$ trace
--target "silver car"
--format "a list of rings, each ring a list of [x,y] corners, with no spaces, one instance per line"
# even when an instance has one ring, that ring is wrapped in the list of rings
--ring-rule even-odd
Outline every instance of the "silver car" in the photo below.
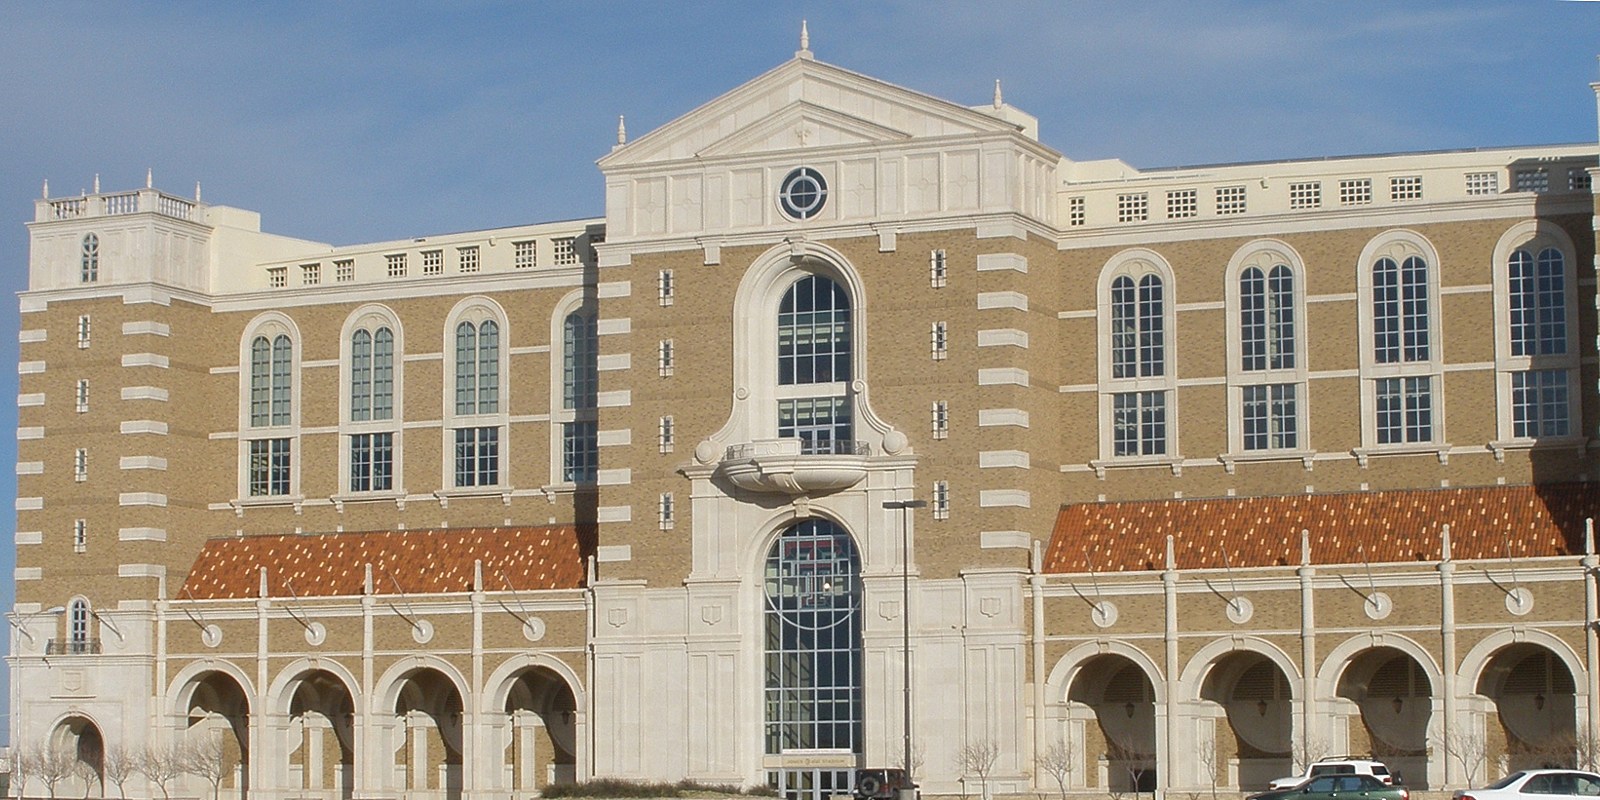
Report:
[[[1515,772],[1483,788],[1460,790],[1454,793],[1455,800],[1558,800],[1562,798],[1585,798],[1592,800],[1600,796],[1600,775],[1583,771],[1563,769],[1535,769]]]

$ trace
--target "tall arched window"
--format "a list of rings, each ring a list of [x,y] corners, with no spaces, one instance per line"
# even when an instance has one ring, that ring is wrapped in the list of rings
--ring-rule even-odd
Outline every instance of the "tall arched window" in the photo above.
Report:
[[[861,649],[862,599],[857,551],[848,532],[828,520],[808,519],[793,524],[774,541],[766,559],[764,578],[764,621],[766,656],[764,663],[765,753],[773,755],[811,750],[861,754],[863,750],[863,669]],[[781,775],[780,785],[808,784],[809,775]],[[833,788],[844,792],[847,783]],[[815,776],[825,780],[842,776]]]
[[[91,613],[88,601],[83,598],[76,598],[69,604],[68,631],[69,653],[82,653],[87,652],[90,645],[90,621]]]
[[[852,328],[850,299],[842,287],[827,277],[812,274],[795,281],[784,294],[779,307],[777,344],[778,380],[778,437],[800,439],[802,453],[854,452],[853,421],[847,389],[852,379]]]
[[[500,440],[501,428],[499,424],[473,424],[471,417],[500,414],[500,334],[498,325],[492,318],[477,322],[463,321],[458,323],[455,330],[455,412],[458,424],[454,429],[454,485],[458,487],[490,486],[500,484]]]
[[[249,425],[252,430],[248,440],[249,456],[247,487],[250,496],[280,496],[290,494],[292,464],[291,437],[285,432],[280,436],[270,429],[290,427],[292,420],[292,387],[293,345],[289,335],[280,333],[272,336],[260,335],[253,338],[250,351]]]
[[[1495,290],[1499,321],[1496,342],[1496,363],[1499,404],[1497,441],[1492,444],[1498,455],[1506,447],[1524,447],[1581,437],[1581,403],[1573,400],[1579,364],[1574,319],[1575,303],[1572,269],[1574,251],[1570,238],[1561,228],[1546,222],[1528,221],[1516,224],[1503,235],[1496,249]]]
[[[1246,452],[1298,449],[1302,446],[1300,430],[1300,390],[1295,271],[1286,263],[1288,256],[1269,243],[1253,246],[1234,261],[1245,266],[1238,270],[1234,294],[1237,311],[1237,344],[1236,363],[1230,365],[1230,381],[1236,388],[1236,435],[1232,446]]]
[[[1364,409],[1363,442],[1371,446],[1404,448],[1408,446],[1437,444],[1443,439],[1440,397],[1443,363],[1437,331],[1438,280],[1436,251],[1426,239],[1411,231],[1392,231],[1378,237],[1363,251],[1359,276],[1364,343],[1361,358]]]
[[[388,491],[394,488],[396,458],[395,405],[395,334],[391,328],[374,320],[366,321],[349,334],[349,416],[347,428],[348,452],[348,490],[352,492]]]
[[[1172,436],[1170,411],[1175,384],[1167,343],[1172,332],[1172,309],[1169,301],[1170,271],[1158,255],[1145,249],[1121,253],[1108,264],[1101,277],[1101,364],[1102,458],[1133,458],[1169,455]]]
[[[98,236],[94,233],[88,233],[83,238],[81,242],[80,273],[80,282],[87,283],[97,282],[99,273],[99,243]]]
[[[562,403],[564,412],[570,412],[570,418],[562,423],[562,481],[576,483],[591,483],[596,479],[598,470],[598,423],[595,415],[598,393],[598,318],[592,311],[581,309],[567,315],[562,322],[563,347],[562,354]]]

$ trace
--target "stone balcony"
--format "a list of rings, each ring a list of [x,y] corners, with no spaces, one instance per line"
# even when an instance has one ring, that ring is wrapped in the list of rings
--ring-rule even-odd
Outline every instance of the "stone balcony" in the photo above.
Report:
[[[717,474],[742,489],[753,492],[799,495],[825,494],[849,488],[860,482],[865,475],[870,448],[865,442],[845,440],[815,442],[794,438],[754,440],[728,447],[717,469]]]

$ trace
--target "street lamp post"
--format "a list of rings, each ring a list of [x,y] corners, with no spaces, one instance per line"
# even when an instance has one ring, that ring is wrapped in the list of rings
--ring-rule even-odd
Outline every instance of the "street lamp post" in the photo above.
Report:
[[[909,580],[909,510],[926,507],[927,501],[912,499],[908,500],[885,501],[882,506],[887,509],[899,509],[901,514],[902,554],[902,616],[904,683],[903,688],[904,706],[903,733],[903,767],[908,778],[912,778],[912,736],[911,732],[912,716],[909,605],[910,601]],[[917,794],[914,784],[900,789],[902,800],[913,800]]]
[[[20,731],[19,726],[23,717],[21,705],[23,697],[21,690],[23,668],[20,650],[21,639],[17,638],[11,650],[11,659],[13,665],[11,683],[11,698],[9,722],[9,740],[13,748],[21,746]],[[27,627],[32,620],[41,616],[58,616],[66,612],[65,606],[55,606],[50,608],[25,614],[13,612],[6,615],[6,620],[18,633],[30,643],[35,642],[34,637]],[[22,787],[18,786],[18,797],[22,796]]]

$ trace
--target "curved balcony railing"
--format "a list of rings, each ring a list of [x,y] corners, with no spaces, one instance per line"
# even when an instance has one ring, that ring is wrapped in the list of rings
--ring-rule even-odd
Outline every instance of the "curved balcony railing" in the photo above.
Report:
[[[825,493],[845,489],[856,484],[865,476],[867,456],[872,452],[867,442],[848,440],[805,440],[794,438],[779,438],[740,443],[727,447],[718,469],[719,474],[739,487],[748,491],[796,495]]]

